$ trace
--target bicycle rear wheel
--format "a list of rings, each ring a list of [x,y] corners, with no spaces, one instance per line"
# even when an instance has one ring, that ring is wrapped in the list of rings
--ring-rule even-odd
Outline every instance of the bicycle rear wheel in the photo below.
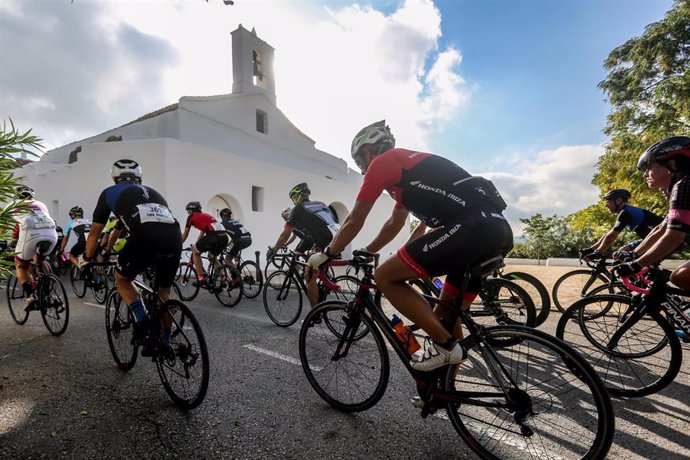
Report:
[[[604,458],[612,443],[615,425],[613,408],[608,394],[601,380],[579,354],[566,344],[538,330],[517,326],[498,326],[485,329],[485,341],[476,341],[469,347],[467,359],[460,364],[449,367],[445,381],[445,389],[460,398],[469,398],[462,403],[449,403],[446,408],[451,422],[463,441],[482,458],[514,458],[517,452],[532,458]]]
[[[137,358],[138,346],[132,344],[132,338],[135,321],[134,315],[122,299],[116,287],[112,287],[108,295],[105,307],[105,325],[109,347],[112,355],[117,365],[121,370],[126,371],[130,370],[135,365]]]
[[[85,296],[87,288],[87,279],[85,274],[83,270],[76,265],[72,265],[70,272],[70,279],[73,291],[77,297],[82,298]]]
[[[535,327],[537,327],[545,322],[550,312],[551,300],[548,291],[544,285],[539,279],[534,276],[527,273],[519,272],[512,272],[508,273],[504,273],[500,276],[517,284],[526,291],[533,301],[537,315],[535,322]]]
[[[240,265],[239,269],[241,276],[243,287],[243,295],[248,298],[254,298],[258,296],[262,289],[263,285],[263,274],[258,264],[253,261],[245,261]]]
[[[49,332],[53,335],[58,336],[64,333],[69,323],[69,304],[66,292],[64,287],[57,276],[53,275],[44,275],[39,282],[38,291],[38,295],[41,315],[44,323]]]
[[[22,325],[28,320],[29,312],[24,310],[25,306],[23,288],[15,275],[10,275],[7,281],[7,287],[6,292],[8,307],[12,317],[17,324]]]
[[[244,288],[239,271],[235,267],[224,266],[216,270],[213,280],[213,291],[218,301],[223,305],[229,307],[234,307],[239,303],[243,296],[243,290]]]
[[[277,325],[283,327],[287,327],[293,324],[299,319],[302,308],[302,293],[299,284],[292,275],[284,271],[276,271],[269,276],[263,291],[263,301],[265,310],[270,319]]]
[[[682,361],[682,347],[673,327],[660,312],[649,310],[640,319],[636,313],[640,299],[614,295],[599,295],[581,299],[563,313],[556,330],[556,336],[578,350],[599,374],[607,387],[610,394],[616,396],[634,397],[645,396],[659,391],[671,383],[678,374]],[[615,346],[612,341],[615,333],[617,338]]]
[[[176,274],[175,281],[178,285],[182,296],[181,299],[185,301],[192,301],[198,294],[201,287],[193,285],[197,280],[197,273],[195,268],[185,263],[181,263]]]
[[[536,323],[536,312],[532,299],[526,291],[518,285],[506,279],[492,278],[484,282],[477,298],[470,307],[469,313],[477,323],[487,326],[498,324],[519,325],[534,327]]]
[[[381,399],[387,386],[389,375],[389,357],[382,335],[375,327],[373,321],[366,315],[350,308],[345,303],[327,302],[317,306],[308,313],[301,327],[299,341],[299,350],[302,367],[310,383],[319,396],[335,408],[347,412],[363,411],[373,406]],[[363,339],[357,339],[358,332],[363,330],[372,331]]]
[[[584,269],[577,269],[564,274],[555,283],[552,290],[552,301],[559,311],[563,312],[576,301],[590,293],[594,289],[609,283],[610,281],[607,277],[600,273],[595,275],[592,270]]]
[[[177,406],[186,409],[192,409],[200,405],[204,399],[207,392],[209,380],[209,356],[203,332],[196,318],[188,307],[180,301],[172,299],[167,301],[156,310],[156,319],[161,320],[169,314],[172,321],[171,332],[174,355],[166,356],[158,352],[155,359],[160,379],[166,391]]]

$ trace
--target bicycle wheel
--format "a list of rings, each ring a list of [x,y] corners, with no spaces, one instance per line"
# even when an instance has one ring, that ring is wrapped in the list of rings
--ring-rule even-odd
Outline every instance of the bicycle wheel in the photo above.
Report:
[[[516,456],[528,456],[532,458],[604,458],[612,443],[615,425],[614,413],[610,398],[602,382],[590,365],[569,346],[541,331],[519,326],[498,326],[485,329],[484,341],[475,340],[468,350],[467,359],[460,364],[449,367],[445,381],[445,389],[463,399],[462,403],[449,403],[446,408],[450,421],[464,442],[482,458],[512,458]]]
[[[589,294],[590,291],[611,281],[607,277],[600,273],[595,276],[591,270],[585,269],[578,269],[569,272],[560,277],[555,283],[552,290],[552,299],[553,303],[560,312],[564,312],[567,308],[582,297]]]
[[[262,289],[263,285],[263,274],[258,264],[253,261],[245,261],[240,265],[239,269],[241,276],[243,287],[243,295],[248,298],[254,298],[258,296]]]
[[[360,281],[358,278],[347,275],[339,275],[331,280],[334,284],[338,285],[340,289],[337,291],[331,291],[330,289],[326,289],[326,300],[332,300],[332,299],[344,301],[346,302],[354,300],[356,294],[359,287]]]
[[[348,412],[363,411],[375,405],[384,394],[389,379],[389,357],[382,335],[375,327],[372,320],[365,314],[349,309],[345,303],[328,302],[317,306],[308,313],[301,327],[299,339],[299,350],[302,367],[311,385],[321,398],[337,409]],[[372,332],[363,340],[352,339],[363,327]],[[332,325],[338,325],[339,334],[334,333]]]
[[[41,279],[38,286],[38,296],[40,304],[40,310],[44,324],[50,333],[56,337],[64,333],[69,323],[69,304],[65,288],[56,275],[44,275]]]
[[[103,267],[94,267],[93,272],[92,292],[95,299],[99,304],[104,304],[107,298],[108,292],[109,292],[108,277]]]
[[[29,312],[24,310],[25,306],[23,288],[21,284],[20,285],[15,275],[10,275],[7,281],[6,293],[8,306],[11,316],[17,324],[22,325],[28,320]]]
[[[166,302],[156,310],[156,318],[161,321],[166,315],[172,322],[171,330],[173,355],[167,356],[157,354],[155,360],[160,379],[166,391],[177,406],[186,409],[192,409],[200,405],[207,392],[209,380],[209,356],[203,332],[197,320],[190,309],[180,301],[172,299]]]
[[[488,326],[497,324],[520,325],[534,327],[536,322],[536,314],[534,304],[528,293],[518,285],[508,280],[497,278],[493,278],[485,280],[478,296],[470,307],[469,313],[477,323]]]
[[[197,281],[197,273],[195,268],[185,263],[180,263],[175,279],[182,295],[181,299],[185,301],[192,301],[198,294],[200,289],[199,285],[195,287],[193,283]]]
[[[339,337],[341,337],[344,331],[344,327],[347,322],[344,316],[335,317],[335,322],[331,322],[331,316],[325,316],[324,319],[325,323],[332,333]],[[339,308],[348,312],[354,307],[353,301],[335,300],[330,299],[317,304],[314,308],[325,305],[336,306]],[[360,323],[360,326],[352,337],[352,340],[360,340],[368,334],[369,330],[367,326],[363,323]]]
[[[228,307],[233,307],[239,303],[242,298],[244,288],[239,271],[235,267],[223,266],[216,270],[213,279],[213,291],[216,297],[221,304]]]
[[[105,325],[108,343],[111,353],[119,369],[126,371],[130,370],[136,363],[138,352],[138,346],[132,344],[132,338],[135,321],[134,315],[122,299],[116,287],[113,287],[108,294],[105,309]]]
[[[599,374],[606,385],[611,395],[631,397],[645,396],[660,391],[673,381],[680,370],[682,359],[682,347],[672,325],[657,311],[649,310],[640,318],[637,313],[637,299],[623,296],[609,295],[600,295],[581,299],[563,313],[556,330],[556,336],[578,350]],[[612,340],[615,333],[617,338],[615,345]]]
[[[70,270],[70,279],[73,291],[78,298],[82,298],[85,296],[87,287],[87,279],[84,271],[77,266],[73,264]]]
[[[277,325],[283,327],[287,327],[295,323],[299,318],[302,308],[302,293],[299,284],[291,275],[284,271],[276,271],[269,276],[263,291],[263,301],[265,310],[270,319]]]
[[[545,322],[550,312],[551,300],[547,289],[541,281],[534,276],[527,273],[519,272],[512,272],[508,273],[504,273],[500,276],[517,284],[525,290],[529,294],[533,301],[537,313],[535,327],[537,327]]]

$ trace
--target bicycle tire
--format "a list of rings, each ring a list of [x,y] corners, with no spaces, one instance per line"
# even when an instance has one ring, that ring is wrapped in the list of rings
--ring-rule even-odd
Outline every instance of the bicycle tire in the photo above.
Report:
[[[179,266],[178,270],[176,274],[175,281],[177,283],[181,293],[181,300],[186,301],[194,300],[197,296],[200,290],[200,286],[194,286],[193,283],[197,281],[197,273],[195,268],[183,262]]]
[[[551,307],[551,300],[548,290],[540,280],[534,276],[523,272],[510,272],[501,274],[501,277],[514,282],[524,289],[532,298],[537,314],[535,324],[536,328],[546,321],[549,315]]]
[[[263,273],[256,262],[247,260],[242,263],[239,268],[241,274],[243,286],[243,295],[248,298],[252,299],[257,297],[261,293],[263,286]]]
[[[78,298],[82,298],[85,296],[87,288],[87,280],[85,275],[82,269],[73,264],[70,270],[70,280],[73,291]]]
[[[6,292],[7,301],[10,314],[15,322],[20,325],[25,324],[28,319],[29,312],[24,310],[25,306],[23,288],[14,274],[13,274],[8,277]]]
[[[599,374],[612,396],[638,397],[656,393],[670,384],[678,374],[682,363],[682,347],[673,327],[658,310],[648,310],[642,318],[626,325],[625,313],[630,311],[633,299],[625,296],[609,295],[600,295],[581,299],[564,312],[557,325],[556,336],[578,350]],[[619,340],[615,349],[611,349],[607,346],[612,336],[623,325],[629,329]],[[602,309],[607,309],[607,315],[595,314]]]
[[[532,299],[524,289],[512,281],[500,278],[491,278],[484,281],[481,289],[476,299],[470,306],[469,313],[477,323],[487,326],[496,324],[521,325],[529,327],[534,327],[536,323],[536,312]]]
[[[156,309],[155,319],[161,320],[163,315],[170,314],[172,321],[172,329],[171,333],[174,356],[165,356],[157,352],[155,359],[156,365],[161,382],[167,393],[176,405],[186,410],[198,407],[203,401],[208,390],[209,378],[209,355],[203,331],[197,319],[187,305],[178,300],[170,299]]]
[[[138,346],[132,344],[132,338],[135,322],[135,318],[129,307],[125,304],[116,287],[113,287],[110,291],[107,298],[105,306],[105,326],[108,343],[111,354],[118,368],[126,372],[135,366],[138,354]]]
[[[325,323],[335,336],[341,337],[344,330],[344,318],[340,317],[335,319],[337,321],[331,322],[331,317],[327,316],[324,319]],[[353,301],[346,301],[334,299],[329,299],[317,304],[314,308],[324,305],[336,305],[340,308],[347,311],[351,310],[354,305]],[[354,340],[359,340],[366,336],[369,332],[367,325],[360,325],[357,331],[352,338]]]
[[[109,292],[108,279],[106,272],[102,267],[94,267],[93,277],[91,290],[96,301],[100,304],[104,304],[107,298],[108,292]],[[96,287],[96,279],[100,280],[100,284]]]
[[[300,329],[299,350],[302,367],[310,384],[321,398],[333,407],[345,412],[356,412],[365,410],[376,404],[385,392],[389,377],[389,361],[388,352],[382,335],[375,327],[373,322],[367,315],[357,311],[349,311],[343,304],[329,303],[317,306],[308,313]],[[342,331],[351,337],[364,325],[370,333],[365,340],[354,340],[335,333],[328,324],[332,325],[342,320]],[[340,350],[347,350],[347,354],[333,358],[342,340],[344,344]],[[348,334],[345,329],[348,322],[352,322],[349,327],[357,327]]]
[[[456,392],[470,400],[461,404],[448,402],[446,410],[452,424],[465,443],[483,459],[513,458],[516,452],[528,453],[533,458],[604,458],[612,444],[615,428],[614,410],[605,386],[594,370],[572,347],[539,330],[518,326],[498,326],[487,328],[484,332],[485,343],[475,340],[469,347],[466,361],[448,368],[444,383],[445,391]],[[501,365],[506,369],[507,377],[499,380],[488,368],[500,371]],[[508,388],[513,402],[506,397],[504,388]]]
[[[277,325],[283,327],[288,327],[295,323],[299,318],[302,310],[303,297],[301,288],[292,275],[284,271],[275,271],[267,278],[263,293],[263,302],[265,310],[269,318]]]
[[[359,279],[353,276],[347,275],[339,275],[330,280],[341,288],[340,290],[334,291],[326,288],[326,297],[320,301],[329,300],[339,300],[347,302],[354,300],[360,283]]]
[[[57,336],[61,335],[66,331],[69,321],[69,303],[65,288],[57,276],[52,275],[44,275],[39,279],[38,288],[38,296],[41,315],[44,323],[47,329],[52,335]]]
[[[566,273],[559,278],[555,283],[552,290],[552,302],[560,312],[564,312],[567,308],[582,297],[588,294],[591,290],[604,284],[608,284],[611,280],[601,273],[597,274],[595,278],[593,278],[592,270],[586,269],[577,269]]]
[[[241,281],[241,276],[239,272],[236,268],[228,266],[222,266],[216,270],[213,276],[212,285],[211,289],[220,303],[227,307],[234,307],[240,302],[243,296],[243,284]]]

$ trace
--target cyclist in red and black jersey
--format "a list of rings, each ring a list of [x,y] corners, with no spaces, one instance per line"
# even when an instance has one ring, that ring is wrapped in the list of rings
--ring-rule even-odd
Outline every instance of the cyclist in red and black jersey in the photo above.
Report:
[[[641,249],[642,245],[631,254],[634,260],[618,265],[614,269],[619,276],[629,276],[638,272],[644,267],[659,262],[677,250],[690,232],[690,137],[684,136],[675,136],[663,140],[649,147],[641,156],[638,161],[638,169],[642,170],[648,185],[665,189],[669,195],[669,211],[666,218],[666,228],[664,232],[651,247]],[[686,262],[674,270],[671,276],[670,281],[681,289],[690,289],[690,262]]]
[[[290,189],[289,198],[293,201],[294,207],[287,218],[284,227],[275,244],[269,248],[266,255],[269,260],[277,250],[283,247],[293,233],[298,234],[303,239],[298,248],[305,251],[313,249],[320,251],[327,247],[340,227],[329,207],[322,202],[310,200],[310,190],[306,183],[301,183]],[[318,267],[311,269],[305,270],[305,278],[307,282],[309,302],[312,307],[318,302],[318,289],[316,282],[318,275]]]
[[[194,266],[197,272],[198,279],[194,282],[194,286],[200,286],[205,283],[206,274],[204,271],[201,258],[201,254],[208,251],[214,256],[218,256],[229,243],[230,239],[222,223],[218,222],[214,217],[207,213],[202,212],[201,204],[197,201],[192,201],[187,204],[186,208],[188,216],[182,236],[182,243],[186,240],[192,227],[196,228],[199,232],[196,243],[192,246],[192,257]]]
[[[463,348],[440,321],[452,326],[456,321],[451,311],[439,310],[439,316],[434,315],[428,303],[405,281],[410,279],[448,274],[442,293],[444,299],[456,298],[467,266],[492,256],[506,254],[512,247],[512,230],[502,214],[505,204],[492,183],[484,178],[473,176],[450,160],[432,154],[396,148],[394,138],[384,120],[363,128],[356,136],[351,147],[351,155],[365,176],[354,207],[333,240],[323,253],[313,255],[308,263],[317,267],[327,259],[343,250],[358,234],[377,199],[385,189],[396,202],[391,216],[371,243],[364,248],[369,252],[377,252],[392,240],[404,226],[409,212],[434,230],[408,242],[378,268],[375,275],[378,286],[395,308],[427,332],[434,341],[428,343],[423,356],[410,364],[418,370],[428,371],[446,364],[460,362],[465,356]],[[468,287],[466,308],[479,289],[480,279],[472,279]]]

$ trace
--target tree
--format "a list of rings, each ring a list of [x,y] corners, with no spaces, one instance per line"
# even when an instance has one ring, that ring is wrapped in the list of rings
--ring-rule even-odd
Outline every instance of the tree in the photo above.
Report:
[[[15,157],[22,154],[35,155],[34,150],[42,150],[41,139],[31,134],[31,129],[23,133],[18,131],[11,119],[9,119],[9,128],[5,120],[0,127],[0,201],[6,205],[0,208],[0,240],[7,242],[12,239],[12,230],[15,224],[14,215],[16,209],[24,207],[24,202],[15,200],[15,187],[19,182],[13,173],[23,164]],[[0,267],[0,275],[7,275],[10,271],[9,267],[12,263],[3,258]]]
[[[515,257],[520,257],[542,259],[553,257],[577,257],[578,250],[588,244],[592,237],[589,230],[578,231],[571,225],[567,219],[556,215],[549,217],[543,217],[539,212],[531,217],[519,220],[525,225],[524,231],[527,241],[523,244],[517,244],[508,256]]]

